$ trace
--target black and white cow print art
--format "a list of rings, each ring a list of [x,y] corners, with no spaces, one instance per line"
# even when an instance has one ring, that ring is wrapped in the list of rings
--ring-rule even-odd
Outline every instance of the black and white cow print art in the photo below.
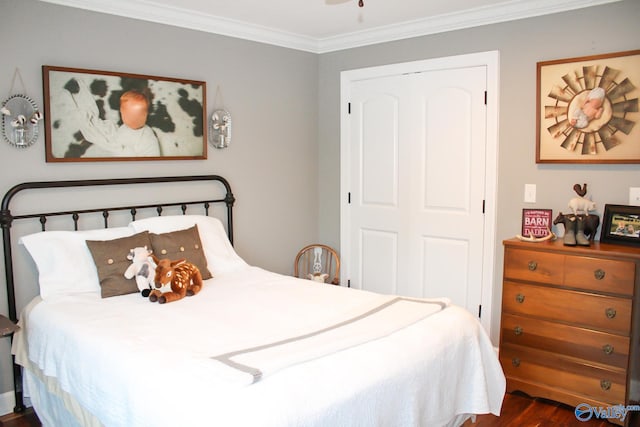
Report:
[[[205,143],[204,126],[205,82],[179,81],[125,75],[107,74],[51,69],[48,75],[49,116],[50,124],[47,130],[49,132],[51,156],[57,159],[95,159],[119,157],[143,157],[150,154],[137,154],[133,146],[137,144],[135,132],[126,133],[120,130],[125,127],[120,112],[120,97],[125,92],[134,91],[144,95],[148,102],[148,114],[145,127],[146,142],[160,146],[151,156],[170,157],[204,157]]]

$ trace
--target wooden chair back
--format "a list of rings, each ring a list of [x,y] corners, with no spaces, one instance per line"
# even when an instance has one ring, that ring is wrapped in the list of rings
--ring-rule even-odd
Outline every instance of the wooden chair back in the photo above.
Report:
[[[321,281],[335,285],[339,285],[340,275],[340,261],[337,252],[332,248],[326,245],[320,244],[313,244],[307,246],[300,250],[295,259],[294,268],[294,276],[305,279]]]

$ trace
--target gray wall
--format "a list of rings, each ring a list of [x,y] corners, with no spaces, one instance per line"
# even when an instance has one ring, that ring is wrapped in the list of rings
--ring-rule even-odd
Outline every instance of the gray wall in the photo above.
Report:
[[[637,19],[640,15],[640,1],[629,0],[617,3],[546,16],[509,22],[336,52],[321,55],[319,67],[319,124],[319,167],[320,203],[319,228],[321,237],[330,244],[340,246],[339,209],[340,87],[340,72],[345,70],[477,52],[498,50],[500,54],[499,154],[498,165],[497,235],[492,326],[492,341],[497,345],[499,337],[499,319],[501,303],[503,250],[501,242],[520,233],[522,208],[551,208],[555,213],[567,210],[567,203],[575,194],[572,189],[574,183],[588,183],[589,193],[600,208],[596,212],[601,215],[605,204],[628,204],[628,188],[640,185],[640,165],[578,165],[574,164],[542,165],[535,164],[536,122],[536,62],[637,49],[640,32]],[[537,204],[523,203],[524,185],[528,183],[537,184]]]
[[[29,0],[0,0],[0,34],[5,42],[0,69],[0,99],[9,95],[10,81],[16,67],[20,68],[29,94],[42,106],[41,65],[45,64],[187,78],[207,81],[208,101],[211,108],[217,84],[234,119],[234,144],[225,151],[211,150],[208,160],[196,161],[52,164],[44,163],[44,141],[22,152],[0,143],[0,191],[25,180],[215,173],[228,177],[238,198],[236,213],[236,248],[249,263],[284,273],[291,272],[291,262],[298,248],[315,239],[339,247],[339,146],[339,77],[342,70],[498,49],[501,56],[501,77],[498,209],[498,242],[519,232],[522,207],[552,208],[556,212],[565,208],[575,182],[587,182],[596,203],[628,203],[628,186],[640,186],[640,165],[535,165],[535,99],[536,65],[538,61],[638,49],[640,2],[633,0],[588,9],[318,55],[177,28],[82,11]],[[7,339],[0,343],[0,393],[11,389]],[[496,315],[493,319],[497,335],[503,248],[498,244],[494,290]],[[524,183],[535,183],[538,187],[538,202],[534,205],[522,203]],[[0,313],[5,313],[6,297],[0,286]]]
[[[45,163],[44,136],[31,148],[19,150],[0,141],[0,194],[22,181],[171,175],[218,174],[229,179],[237,200],[234,215],[236,250],[251,264],[286,274],[293,271],[293,260],[299,248],[317,239],[317,95],[318,55],[200,32],[53,5],[33,0],[0,0],[0,37],[4,45],[0,67],[0,103],[9,96],[12,77],[17,66],[23,76],[27,94],[43,108],[41,65],[50,65],[125,72],[207,81],[208,114],[212,112],[217,85],[234,123],[232,146],[222,151],[210,147],[208,160],[182,161],[74,163]],[[0,394],[12,389],[8,338],[0,341]],[[3,269],[0,291],[0,313],[7,314]],[[35,286],[21,292],[34,295],[38,292]],[[23,92],[18,83],[17,92]]]

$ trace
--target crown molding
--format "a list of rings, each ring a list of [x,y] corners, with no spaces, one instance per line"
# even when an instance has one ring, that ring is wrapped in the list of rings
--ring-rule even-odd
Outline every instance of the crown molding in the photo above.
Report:
[[[319,40],[317,53],[325,53],[352,48],[428,35],[528,18],[569,11],[594,6],[617,2],[622,0],[536,0],[523,2],[506,2],[490,6],[472,9],[460,12],[440,15],[376,28],[371,30],[355,32],[325,39]]]
[[[313,38],[222,17],[195,12],[191,10],[159,4],[155,2],[146,0],[39,0],[49,3],[147,21],[237,38],[284,47],[316,53],[319,47],[317,40]]]
[[[357,47],[486,25],[574,10],[594,6],[617,2],[623,0],[545,0],[507,1],[498,4],[416,20],[320,39],[287,32],[226,18],[194,12],[186,9],[163,5],[147,0],[40,0],[45,2],[142,20],[206,32],[320,54]]]

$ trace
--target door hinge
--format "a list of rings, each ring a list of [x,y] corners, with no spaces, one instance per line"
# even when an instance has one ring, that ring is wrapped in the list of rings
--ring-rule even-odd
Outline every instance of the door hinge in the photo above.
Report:
[[[349,278],[347,281],[347,287],[350,288],[351,287],[350,280]]]
[[[484,104],[487,105],[487,100],[488,94],[487,96],[487,91],[485,91],[484,94]]]
[[[348,106],[348,114],[351,114],[351,104],[349,101]]]
[[[482,203],[482,212],[484,215],[485,211],[485,204],[486,200],[483,200]]]
[[[351,194],[352,193],[348,192],[348,204],[351,204]]]
[[[481,318],[482,308],[481,304],[480,306],[479,304],[478,314],[478,318]]]

